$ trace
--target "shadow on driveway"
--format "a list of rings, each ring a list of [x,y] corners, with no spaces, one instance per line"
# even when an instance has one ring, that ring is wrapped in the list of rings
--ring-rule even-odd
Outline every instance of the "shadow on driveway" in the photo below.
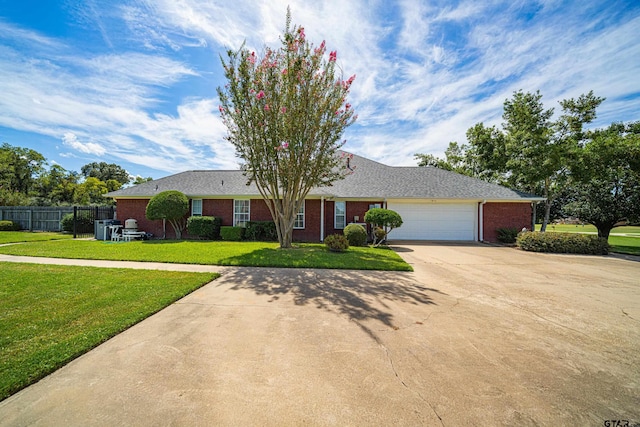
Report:
[[[435,293],[447,295],[437,289],[425,286],[414,279],[413,273],[393,272],[337,270],[283,269],[258,268],[260,269],[241,269],[224,274],[224,282],[234,283],[230,290],[251,290],[257,294],[270,296],[269,303],[286,297],[292,298],[293,303],[300,306],[313,305],[319,309],[345,316],[354,321],[375,340],[379,341],[376,335],[361,322],[375,320],[395,330],[392,303],[407,303],[415,305],[436,305],[430,294]]]

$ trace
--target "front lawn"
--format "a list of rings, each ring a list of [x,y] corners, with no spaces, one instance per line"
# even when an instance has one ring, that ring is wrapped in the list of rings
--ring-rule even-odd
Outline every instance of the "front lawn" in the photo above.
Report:
[[[608,241],[611,247],[611,252],[635,255],[640,255],[640,227],[636,226],[626,226],[622,227],[616,227],[612,229]],[[557,224],[549,224],[547,227],[547,232],[563,232],[576,233],[597,234],[597,230],[595,226],[589,224],[583,225]],[[539,232],[541,225],[537,224],[535,229]]]
[[[188,241],[172,241],[168,240],[120,242],[85,240],[65,240],[31,243],[0,247],[0,253],[14,255],[82,259],[138,261],[213,265],[236,266],[319,268],[402,271],[412,271],[411,267],[395,252],[387,248],[353,247],[343,253],[329,252],[323,244],[300,244],[297,248],[284,250],[278,248],[278,243],[262,242]]]
[[[16,231],[0,231],[0,244],[23,242],[55,240],[64,239],[69,239],[73,237],[71,234],[67,234],[52,232],[38,232]]]
[[[0,400],[35,382],[108,339],[216,278],[217,274],[79,267],[0,263],[0,299],[2,306],[0,314]]]

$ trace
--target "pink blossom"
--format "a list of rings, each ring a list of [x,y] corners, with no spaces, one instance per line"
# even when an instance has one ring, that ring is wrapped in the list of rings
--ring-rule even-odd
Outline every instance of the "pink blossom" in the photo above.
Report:
[[[287,149],[289,145],[289,143],[287,142],[282,142],[281,146],[282,146],[283,149]]]
[[[287,110],[286,107],[282,107],[281,110],[282,113],[286,113]]]
[[[287,75],[288,71],[287,69],[283,69],[282,72],[283,75]]]
[[[250,56],[248,58],[248,62],[252,63],[250,64],[255,64],[256,60],[256,57],[255,52],[252,52]]]
[[[345,109],[348,110],[351,108],[351,104],[349,103],[348,102],[345,106]]]
[[[299,34],[301,40],[304,40],[305,38],[304,27],[300,27],[298,30],[298,34]]]
[[[223,113],[224,111],[223,107],[221,106],[219,106],[219,109],[220,113]]]
[[[259,100],[265,97],[265,95],[264,91],[261,90],[256,96],[258,100]]]
[[[264,109],[264,110],[268,112],[269,110],[270,112],[270,108],[268,104],[265,104]]]
[[[335,51],[331,51],[329,57],[329,61],[331,62],[335,62],[337,58],[337,52]]]

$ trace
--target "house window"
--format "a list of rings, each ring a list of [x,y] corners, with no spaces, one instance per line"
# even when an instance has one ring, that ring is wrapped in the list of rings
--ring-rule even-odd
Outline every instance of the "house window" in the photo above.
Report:
[[[294,223],[294,229],[304,229],[305,227],[305,217],[304,213],[305,203],[304,200],[297,213]]]
[[[381,204],[379,203],[375,203],[377,204],[371,204],[369,205],[369,209],[380,208],[381,208]]]
[[[234,200],[234,211],[233,222],[234,226],[245,227],[247,222],[250,220],[250,200]]]
[[[344,229],[346,224],[346,202],[342,201],[336,201],[334,205],[334,229]]]
[[[202,199],[192,199],[191,211],[191,215],[194,216],[202,216]]]

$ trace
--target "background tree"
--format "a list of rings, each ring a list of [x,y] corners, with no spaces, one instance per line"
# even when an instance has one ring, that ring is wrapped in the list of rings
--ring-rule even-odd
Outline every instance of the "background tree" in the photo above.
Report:
[[[79,179],[78,172],[68,171],[58,164],[53,164],[48,170],[41,174],[37,183],[38,193],[36,204],[44,206],[61,205],[68,205],[73,203],[73,199]]]
[[[0,188],[9,193],[20,193],[26,197],[34,195],[36,182],[39,176],[44,170],[44,165],[46,161],[43,155],[36,151],[31,149],[11,146],[7,143],[3,143],[0,147]]]
[[[475,149],[476,145],[471,146],[466,144],[461,145],[456,142],[450,142],[448,147],[445,151],[445,158],[443,159],[431,154],[415,154],[415,158],[418,162],[418,166],[424,167],[428,166],[435,167],[491,182],[498,183],[502,183],[504,180],[502,175],[495,171],[495,168],[487,164],[483,157],[479,156]],[[481,123],[474,128],[469,129],[467,135],[470,140],[484,134],[484,129]],[[493,154],[487,158],[490,162],[493,157]],[[488,133],[491,134],[491,128]]]
[[[73,200],[75,204],[86,205],[104,205],[110,203],[110,199],[105,198],[104,195],[109,191],[106,183],[94,177],[89,177],[76,187]]]
[[[470,150],[480,166],[486,169],[491,176],[495,177],[497,182],[521,191],[540,194],[546,198],[541,231],[545,231],[555,199],[562,194],[569,181],[570,164],[574,153],[579,147],[584,137],[583,126],[596,118],[595,110],[605,98],[594,97],[593,91],[576,99],[561,100],[562,114],[557,120],[552,121],[553,109],[545,110],[541,100],[542,96],[539,91],[532,93],[516,91],[511,99],[505,100],[504,107],[502,131],[495,127],[487,128],[481,123],[477,124],[467,132]]]
[[[114,180],[119,182],[123,185],[126,185],[131,181],[129,173],[119,165],[113,163],[109,164],[105,162],[93,162],[82,166],[81,171],[82,175],[86,177],[94,177],[105,183],[110,180]]]
[[[243,160],[242,168],[250,183],[254,182],[265,201],[274,220],[281,249],[291,247],[294,221],[299,208],[312,188],[327,186],[350,172],[337,152],[343,144],[341,137],[345,129],[355,121],[354,109],[345,100],[355,76],[343,81],[336,69],[336,51],[331,51],[327,60],[325,42],[316,48],[307,41],[303,27],[290,28],[290,15],[288,11],[285,31],[280,49],[266,48],[261,56],[244,48],[236,52],[228,51],[228,60],[221,59],[228,84],[217,90],[221,101],[220,112],[228,130],[227,139],[234,145],[237,156]]]
[[[137,185],[146,182],[151,181],[154,179],[151,177],[147,177],[145,178],[139,175],[138,175],[136,176],[135,176],[134,180],[132,183],[133,185]]]
[[[565,207],[566,211],[579,218],[596,226],[599,237],[608,238],[611,230],[618,224],[627,221],[636,222],[640,221],[640,122],[627,124],[615,123],[605,129],[588,133],[588,142],[578,152],[578,162],[574,163],[573,172],[574,200]]]
[[[187,196],[180,192],[171,190],[173,191],[165,191],[158,194],[151,198],[146,208],[145,214],[147,219],[154,220],[163,220],[163,239],[166,235],[165,226],[165,221],[169,221],[175,232],[176,239],[182,239],[182,233],[186,226],[186,216],[189,210],[189,202]]]

